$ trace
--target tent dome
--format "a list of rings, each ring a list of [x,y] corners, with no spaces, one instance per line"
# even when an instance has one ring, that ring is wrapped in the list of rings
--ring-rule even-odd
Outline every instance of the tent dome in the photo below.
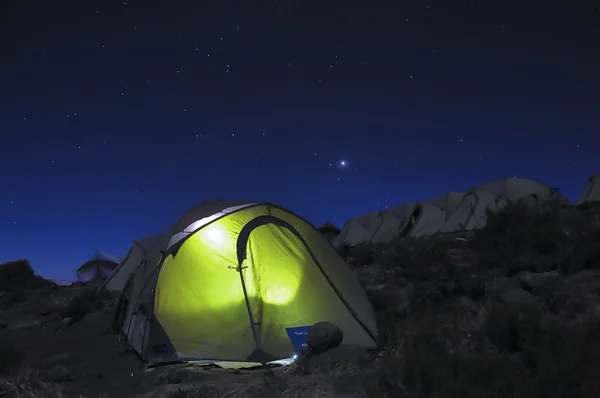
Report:
[[[355,344],[370,348],[375,347],[376,325],[370,302],[356,277],[327,240],[312,224],[288,210],[270,203],[203,202],[189,211],[163,234],[146,239],[145,245],[136,240],[130,251],[131,265],[119,272],[106,287],[123,288],[122,299],[126,306],[119,315],[121,328],[132,348],[150,365],[179,361],[264,363],[291,357],[297,349],[291,336],[303,335],[309,326],[320,321],[331,321],[343,330],[345,344]]]

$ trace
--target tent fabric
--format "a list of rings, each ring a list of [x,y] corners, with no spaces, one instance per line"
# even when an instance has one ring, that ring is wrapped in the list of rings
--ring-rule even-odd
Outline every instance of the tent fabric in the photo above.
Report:
[[[118,263],[106,260],[100,259],[93,259],[88,261],[79,267],[76,271],[76,277],[79,282],[86,282],[105,279],[111,275],[117,267]]]
[[[448,214],[452,214],[458,206],[462,200],[465,194],[464,192],[449,192],[424,201],[434,205],[444,210]]]
[[[487,191],[472,189],[467,192],[456,209],[444,224],[439,230],[441,233],[472,230],[481,228],[487,223],[487,211],[496,212],[505,206],[507,202],[505,198],[499,197],[493,193]]]
[[[317,229],[322,232],[327,231],[332,231],[338,233],[342,231],[335,225],[329,221],[327,221],[319,227]]]
[[[339,235],[333,241],[335,247],[340,247],[344,245],[355,246],[368,242],[377,243],[389,242],[398,235],[401,221],[396,215],[386,211],[376,211],[348,220]]]
[[[389,209],[367,213],[367,214],[348,220],[340,233],[333,243],[335,247],[340,247],[345,245],[356,246],[365,243],[387,243],[399,236],[403,228],[406,224],[417,205],[416,202],[403,204]]]
[[[329,321],[339,326],[344,334],[344,344],[356,344],[369,348],[375,347],[376,327],[373,311],[362,287],[343,259],[338,256],[332,246],[315,227],[300,217],[278,206],[267,203],[244,204],[221,201],[205,203],[195,207],[164,233],[144,255],[135,272],[128,277],[127,290],[124,295],[129,304],[122,322],[122,330],[134,350],[150,365],[176,361],[191,361],[264,363],[291,357],[294,351],[286,328],[309,326],[320,321]]]
[[[364,215],[347,220],[338,236],[334,239],[333,243],[336,248],[345,245],[355,246],[367,242],[374,231],[377,227],[375,223],[378,221],[373,213],[369,213]]]
[[[488,211],[496,212],[511,202],[520,202],[533,207],[556,201],[560,205],[567,205],[571,204],[557,189],[531,179],[521,178],[505,178],[484,183],[469,189],[456,209],[440,229],[439,232],[452,232],[479,229],[486,225]]]
[[[431,235],[437,233],[439,230],[447,220],[447,214],[446,210],[432,203],[426,202],[421,202],[415,210],[414,214],[411,218],[403,235],[410,237],[415,237]]]
[[[387,243],[398,237],[400,233],[404,220],[396,215],[390,212],[386,211],[380,211],[378,215],[381,221],[379,227],[374,232],[370,238],[369,242],[376,243]]]
[[[418,202],[409,220],[409,222],[402,232],[402,236],[414,237],[418,237],[430,235],[437,233],[457,207],[464,196],[464,193],[458,192],[450,192],[435,197],[425,201]]]
[[[550,202],[555,202],[562,206],[571,204],[557,189],[531,179],[523,178],[505,178],[487,182],[470,188],[465,192],[449,192],[424,201],[406,203],[380,211],[371,212],[359,217],[349,219],[340,233],[333,243],[336,248],[345,245],[355,246],[364,243],[389,242],[397,237],[418,237],[430,235],[440,232],[450,232],[481,228],[487,220],[487,210],[496,211],[510,202],[520,202],[530,206],[537,206]],[[595,181],[591,179],[582,197],[600,197],[600,179],[596,177]]]
[[[545,202],[558,200],[561,205],[567,205],[571,203],[555,188],[531,179],[523,178],[505,178],[485,183],[472,188],[472,190],[487,191],[505,199],[510,202],[523,201],[529,204],[534,205]]]
[[[398,205],[391,208],[386,209],[386,211],[396,216],[404,222],[407,222],[417,206],[418,202],[410,202]]]
[[[97,260],[104,260],[112,262],[117,264],[121,263],[122,259],[116,256],[105,253],[98,251],[96,251],[88,261]]]
[[[149,237],[140,239],[134,241],[126,256],[112,274],[105,282],[104,286],[107,290],[116,291],[121,291],[124,287],[129,277],[140,265],[145,258],[148,251],[155,246],[162,236],[161,234]]]
[[[581,204],[585,202],[591,202],[600,201],[600,175],[596,175],[594,176],[590,176],[587,183],[585,188],[582,194],[576,204]]]
[[[328,221],[327,220],[324,224],[317,228],[330,243],[333,244],[334,241],[340,233],[341,231],[339,228],[332,223]]]

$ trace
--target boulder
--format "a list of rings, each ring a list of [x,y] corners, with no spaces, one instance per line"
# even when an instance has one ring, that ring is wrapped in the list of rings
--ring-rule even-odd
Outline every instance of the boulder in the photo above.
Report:
[[[534,305],[538,302],[535,296],[523,289],[519,288],[511,288],[504,291],[499,295],[499,299],[503,302],[510,305],[527,306]]]
[[[324,352],[328,350],[339,346],[343,339],[343,333],[341,329],[332,323],[326,322],[318,322],[309,328],[306,341],[312,352],[316,354]]]
[[[64,366],[60,365],[56,365],[47,371],[46,376],[46,380],[52,382],[60,382],[71,381],[72,379],[70,371]]]
[[[22,322],[9,326],[10,329],[16,330],[29,329],[36,328],[40,328],[42,324],[42,320],[32,320],[30,321],[26,321]]]
[[[457,299],[455,303],[456,308],[460,309],[464,311],[472,313],[476,313],[478,312],[478,308],[476,304],[470,299],[467,297],[462,296]]]
[[[343,345],[343,344],[317,355],[313,356],[311,359],[311,368],[315,371],[330,371],[336,368],[350,366],[354,368],[361,368],[364,364],[368,363],[367,352],[363,347],[356,345]]]
[[[556,271],[548,271],[550,272],[534,273],[528,272],[521,276],[520,279],[521,285],[528,291],[534,293],[538,292],[545,289],[555,287],[560,283],[562,278],[560,274]]]
[[[575,287],[587,284],[591,282],[600,280],[600,273],[598,272],[584,270],[574,274],[570,275],[565,278],[565,284]]]
[[[498,294],[506,290],[512,286],[512,281],[508,277],[504,276],[499,276],[490,281],[485,283],[485,289],[486,293]]]
[[[48,357],[43,360],[43,364],[48,365],[52,365],[57,363],[60,362],[68,361],[72,359],[72,355],[68,352],[64,352],[64,353],[59,354],[49,357]]]
[[[107,316],[103,311],[95,311],[87,314],[83,317],[79,323],[84,327],[88,328],[92,327],[94,328],[101,327],[109,323],[110,321]]]
[[[407,287],[401,288],[396,285],[391,283],[382,284],[369,287],[367,290],[368,295],[375,308],[384,309],[393,309],[397,314],[401,316],[405,315],[408,307],[408,298],[411,287],[409,284]]]
[[[402,287],[406,287],[408,283],[407,278],[406,278],[402,276],[398,276],[397,278],[396,276],[395,283],[396,285],[402,288]]]

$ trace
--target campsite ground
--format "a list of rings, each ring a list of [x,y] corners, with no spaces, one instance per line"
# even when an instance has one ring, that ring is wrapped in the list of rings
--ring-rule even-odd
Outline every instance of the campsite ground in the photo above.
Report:
[[[114,297],[81,285],[59,287],[34,276],[23,261],[0,266],[0,397],[248,397],[490,397],[572,397],[591,398],[600,396],[600,212],[600,206],[575,209],[558,209],[543,216],[533,215],[518,207],[490,217],[487,227],[465,241],[454,236],[441,236],[417,240],[404,240],[387,245],[367,245],[344,253],[368,293],[378,314],[380,350],[370,353],[358,347],[342,346],[310,359],[310,374],[301,373],[293,366],[274,369],[272,377],[265,377],[265,370],[233,370],[172,367],[145,373],[135,355],[125,353],[124,345],[111,330]]]

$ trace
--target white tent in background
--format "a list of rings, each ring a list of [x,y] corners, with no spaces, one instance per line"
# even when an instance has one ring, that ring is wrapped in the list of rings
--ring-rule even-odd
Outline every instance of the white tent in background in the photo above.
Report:
[[[122,290],[131,274],[141,265],[143,260],[153,247],[159,244],[160,239],[163,235],[151,236],[153,237],[144,238],[133,241],[133,243],[125,258],[121,262],[104,284],[105,288],[112,291],[118,291]],[[165,248],[167,243],[166,241]]]
[[[341,232],[333,242],[334,246],[339,247],[345,244],[352,246],[364,243],[386,243],[399,236],[416,237],[431,235],[440,232],[451,232],[481,228],[487,223],[487,209],[496,212],[510,202],[523,202],[531,206],[537,206],[550,201],[555,201],[562,205],[571,204],[557,189],[531,179],[521,178],[506,178],[488,182],[471,188],[464,193],[458,192],[449,192],[424,201],[406,203],[385,210],[373,212],[348,220]],[[592,198],[586,200],[600,200],[600,176],[591,177],[583,197]]]
[[[371,239],[371,242],[376,243],[387,243],[402,235],[403,232],[409,225],[411,217],[418,205],[418,202],[410,202],[398,205],[383,211],[386,221]]]
[[[457,208],[465,194],[464,192],[450,192],[440,195],[426,201],[424,201],[435,205],[441,208],[446,210],[447,213],[451,214]]]
[[[380,211],[375,211],[350,219],[346,222],[339,235],[334,239],[333,244],[336,248],[345,245],[355,246],[363,243],[370,242],[373,237],[381,227],[387,225],[385,215],[382,215]]]
[[[111,275],[121,261],[121,259],[115,256],[97,251],[96,251],[90,259],[79,267],[76,271],[77,280],[81,282],[89,282],[89,281],[105,279]]]
[[[450,192],[418,203],[410,218],[408,225],[404,229],[403,236],[416,237],[430,235],[437,233],[446,222],[450,216],[455,210],[464,196],[464,193],[458,192]]]
[[[546,202],[557,200],[561,205],[570,203],[557,189],[531,179],[514,177],[516,178],[507,178],[491,181],[472,188],[472,189],[490,192],[511,202],[524,201],[526,203],[534,206]]]
[[[590,176],[587,183],[585,188],[577,203],[580,204],[586,202],[593,202],[600,201],[600,175],[596,175],[594,176]]]
[[[402,223],[407,223],[412,214],[417,206],[417,202],[410,202],[401,204],[391,208],[387,209],[386,211],[396,216],[404,222]]]
[[[333,239],[333,247],[340,247],[344,245],[349,245],[353,246],[365,242],[367,238],[368,234],[369,223],[371,220],[371,213],[370,213],[347,220],[338,236]]]
[[[371,212],[355,218],[349,219],[345,224],[339,235],[334,239],[333,244],[336,247],[347,245],[354,246],[368,242],[373,243],[384,243],[389,242],[400,235],[400,232],[403,226],[409,219],[410,213],[414,208],[414,204],[407,204],[398,206],[394,208],[386,210]]]
[[[319,227],[317,229],[332,245],[336,237],[340,234],[341,230],[331,222],[327,221]]]
[[[476,189],[470,189],[463,197],[460,203],[453,213],[449,217],[439,230],[441,233],[465,230],[472,230],[481,228],[487,223],[487,209],[496,212],[505,206],[507,202],[505,198],[499,197],[493,193],[487,191]]]
[[[380,211],[379,216],[382,221],[379,227],[371,237],[369,242],[376,243],[386,243],[391,241],[395,238],[399,236],[401,229],[406,221],[397,215],[388,211]]]
[[[510,202],[521,202],[533,207],[556,200],[560,205],[571,204],[557,189],[531,179],[521,178],[506,178],[488,182],[469,189],[456,210],[440,230],[440,232],[450,232],[482,228],[487,222],[487,209],[496,212]]]

